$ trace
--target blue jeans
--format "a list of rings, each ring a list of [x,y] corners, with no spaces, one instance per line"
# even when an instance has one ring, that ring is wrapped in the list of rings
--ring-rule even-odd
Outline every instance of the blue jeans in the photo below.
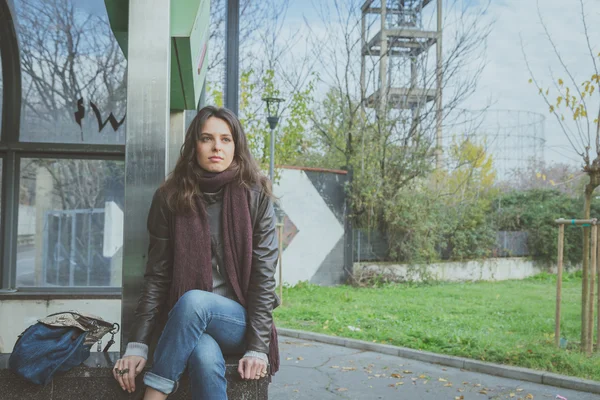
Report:
[[[178,301],[169,314],[168,320],[156,347],[153,366],[144,377],[144,384],[166,394],[170,394],[175,390],[182,374],[187,367],[191,385],[192,399],[212,399],[218,400],[227,399],[224,354],[239,354],[244,352],[244,339],[246,328],[246,311],[239,303],[219,295],[198,290],[192,290],[185,293]]]

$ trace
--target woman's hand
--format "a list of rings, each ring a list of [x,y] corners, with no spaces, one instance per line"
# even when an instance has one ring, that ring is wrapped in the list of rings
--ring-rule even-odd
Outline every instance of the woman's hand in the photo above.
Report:
[[[128,356],[121,359],[117,360],[113,369],[113,375],[123,389],[132,394],[135,390],[135,378],[143,369],[147,360],[139,356]]]
[[[256,380],[266,376],[267,372],[267,363],[259,358],[253,357],[245,357],[239,360],[238,371],[242,379],[252,380]]]

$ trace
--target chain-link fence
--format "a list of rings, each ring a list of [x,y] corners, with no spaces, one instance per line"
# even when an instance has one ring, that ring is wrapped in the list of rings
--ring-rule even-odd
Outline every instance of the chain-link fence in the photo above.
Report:
[[[376,230],[360,229],[353,229],[353,242],[354,262],[383,261],[391,261],[388,255],[389,246],[387,239],[384,234]],[[512,232],[510,231],[499,231],[497,233],[495,246],[490,251],[490,256],[495,257],[524,257],[530,255],[527,244],[528,238],[528,233],[523,231]],[[449,258],[445,255],[440,253],[440,258],[443,259]]]
[[[493,251],[493,256],[498,257],[524,257],[529,255],[529,250],[527,245],[528,241],[528,233],[524,231],[518,231],[514,232],[510,231],[497,231],[496,247]]]

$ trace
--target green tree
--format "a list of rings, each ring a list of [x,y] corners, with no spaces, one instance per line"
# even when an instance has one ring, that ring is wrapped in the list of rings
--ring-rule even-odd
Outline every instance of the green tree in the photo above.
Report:
[[[275,74],[273,70],[267,70],[260,80],[260,86],[254,79],[254,70],[243,71],[240,78],[240,99],[239,110],[240,120],[248,138],[250,149],[264,171],[268,170],[270,159],[270,131],[267,121],[265,107],[261,97],[282,97],[282,93],[276,86]],[[305,89],[294,92],[281,107],[281,116],[280,123],[275,131],[275,165],[296,165],[297,162],[307,150],[306,130],[312,115],[312,108],[314,85],[314,81],[309,81]],[[209,87],[209,93],[215,105],[222,106],[223,102],[222,92],[216,87]],[[276,170],[276,178],[279,176]]]
[[[390,256],[408,262],[430,262],[442,258],[460,260],[484,257],[489,255],[495,242],[496,231],[490,217],[493,200],[498,191],[494,186],[496,177],[492,157],[486,153],[483,145],[478,145],[468,140],[451,146],[447,158],[452,167],[451,171],[439,170],[425,178],[415,180],[399,190],[391,197],[386,199],[384,216],[387,221],[387,234],[390,246]]]

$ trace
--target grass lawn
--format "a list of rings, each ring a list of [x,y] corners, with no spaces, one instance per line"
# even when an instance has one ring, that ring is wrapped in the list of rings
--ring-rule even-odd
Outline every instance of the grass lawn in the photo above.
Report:
[[[566,349],[554,348],[555,275],[543,274],[535,277],[519,281],[487,282],[476,283],[402,284],[389,285],[378,288],[355,288],[350,286],[324,287],[302,283],[291,288],[284,288],[283,305],[275,311],[275,320],[278,326],[401,346],[492,362],[519,366],[596,380],[600,380],[600,356],[587,357],[576,350],[580,339],[580,301],[581,279],[570,274],[564,276],[563,287],[561,335],[570,341]]]

